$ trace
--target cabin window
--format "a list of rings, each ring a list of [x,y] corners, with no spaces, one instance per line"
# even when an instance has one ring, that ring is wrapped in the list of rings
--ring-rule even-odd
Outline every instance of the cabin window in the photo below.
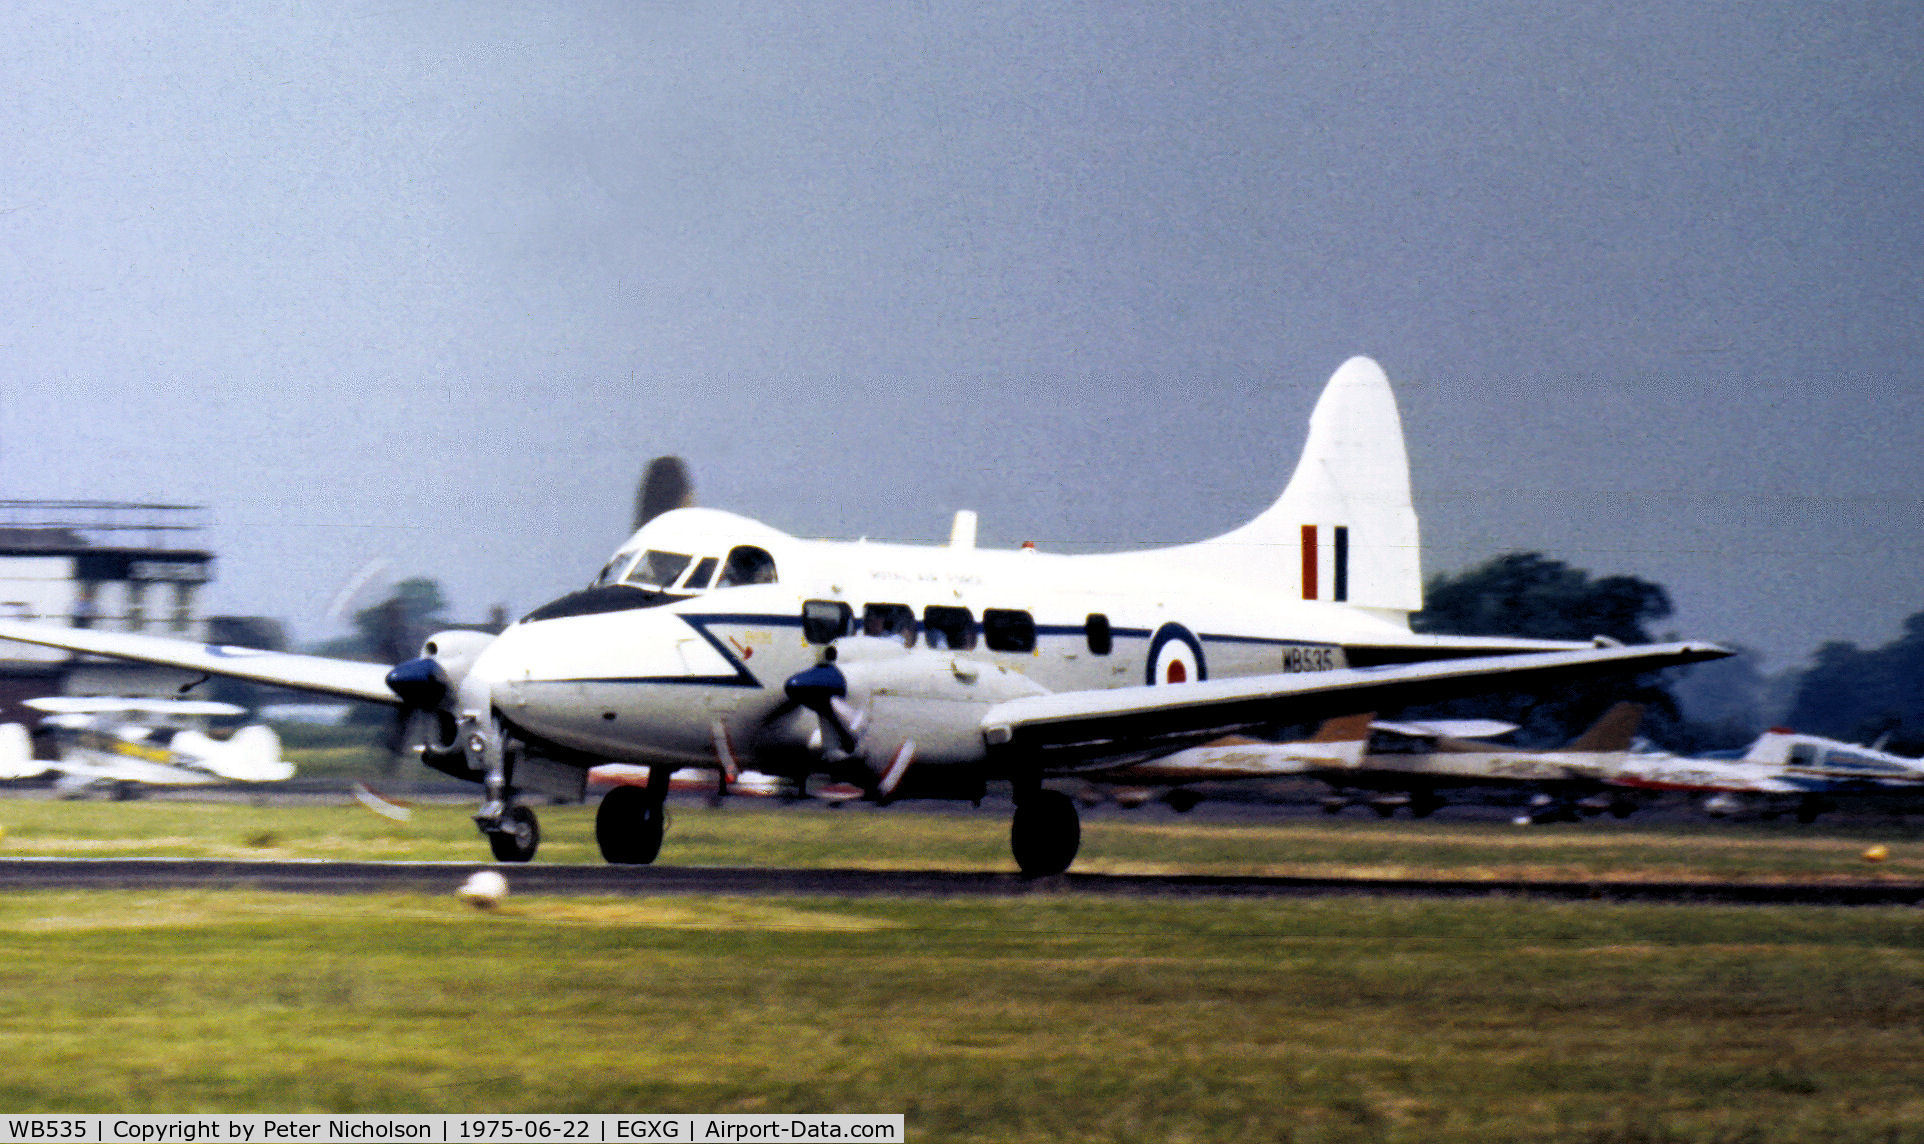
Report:
[[[651,550],[646,552],[624,578],[623,583],[658,590],[672,586],[687,568],[693,558],[688,555]]]
[[[804,602],[802,616],[804,638],[811,644],[827,644],[844,636],[853,634],[855,630],[853,610],[847,604],[834,601],[811,600]]]
[[[718,586],[727,587],[775,583],[777,579],[775,561],[765,550],[752,546],[737,546],[729,552]]]
[[[1814,745],[1807,743],[1796,743],[1791,746],[1789,753],[1789,765],[1794,767],[1815,768],[1818,761],[1817,751]]]
[[[917,626],[913,610],[904,604],[868,604],[864,610],[863,631],[865,635],[897,639],[906,647],[916,646]]]
[[[976,641],[973,615],[968,608],[936,605],[925,608],[923,615],[923,624],[929,648],[941,650],[968,650],[974,648]]]
[[[1103,656],[1111,654],[1113,647],[1113,635],[1110,622],[1106,614],[1092,613],[1087,616],[1085,623],[1085,633],[1089,651],[1093,654]]]
[[[984,641],[990,650],[1005,652],[1032,652],[1036,645],[1036,631],[1033,617],[1026,611],[999,609],[987,609],[983,614],[983,629]]]
[[[685,584],[685,591],[698,592],[707,588],[712,580],[720,561],[714,557],[705,557],[698,563]]]

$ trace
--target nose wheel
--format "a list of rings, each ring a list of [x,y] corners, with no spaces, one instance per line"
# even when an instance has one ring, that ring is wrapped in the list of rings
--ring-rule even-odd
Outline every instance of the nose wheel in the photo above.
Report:
[[[491,850],[497,861],[508,863],[525,863],[531,860],[539,844],[539,830],[537,818],[533,810],[523,805],[516,804],[508,808],[499,821],[497,829],[486,831]]]

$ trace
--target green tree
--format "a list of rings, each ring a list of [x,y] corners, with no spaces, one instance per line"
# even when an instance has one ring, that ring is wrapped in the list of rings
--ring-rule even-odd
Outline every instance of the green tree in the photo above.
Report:
[[[1626,644],[1654,642],[1647,626],[1672,615],[1669,595],[1661,585],[1626,574],[1599,577],[1538,553],[1504,554],[1458,574],[1434,576],[1426,585],[1426,608],[1411,618],[1415,631],[1435,634],[1508,636],[1552,640],[1587,640],[1600,636]],[[1501,718],[1522,726],[1522,740],[1544,746],[1573,738],[1616,701],[1627,700],[1645,704],[1645,733],[1662,742],[1687,740],[1674,698],[1658,674],[1631,678],[1611,677],[1565,686],[1549,696],[1525,692],[1502,692],[1422,709],[1417,715],[1474,715]]]
[[[448,624],[445,614],[448,604],[437,581],[422,576],[399,581],[386,599],[356,613],[354,621],[360,639],[368,655],[376,661],[397,664],[418,655],[421,646],[428,636]]]
[[[1910,754],[1924,753],[1924,611],[1906,619],[1901,636],[1880,648],[1864,650],[1848,642],[1834,641],[1822,645],[1814,655],[1812,666],[1802,675],[1788,720],[1796,730],[1865,743],[1889,734],[1891,749]]]

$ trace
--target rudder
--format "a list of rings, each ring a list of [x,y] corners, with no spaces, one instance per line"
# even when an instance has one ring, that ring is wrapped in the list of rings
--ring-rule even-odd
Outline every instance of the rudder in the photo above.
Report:
[[[1247,525],[1205,544],[1238,579],[1249,579],[1296,599],[1347,603],[1364,608],[1406,613],[1422,609],[1419,533],[1399,412],[1386,375],[1372,358],[1352,357],[1335,371],[1313,410],[1303,451],[1290,482],[1277,502]]]

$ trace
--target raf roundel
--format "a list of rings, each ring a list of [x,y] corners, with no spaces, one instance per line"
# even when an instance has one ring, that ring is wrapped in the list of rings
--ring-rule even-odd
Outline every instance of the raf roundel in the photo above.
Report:
[[[1180,624],[1168,623],[1159,628],[1152,639],[1149,651],[1146,682],[1152,685],[1202,681],[1207,676],[1206,665],[1201,644],[1192,633]]]

